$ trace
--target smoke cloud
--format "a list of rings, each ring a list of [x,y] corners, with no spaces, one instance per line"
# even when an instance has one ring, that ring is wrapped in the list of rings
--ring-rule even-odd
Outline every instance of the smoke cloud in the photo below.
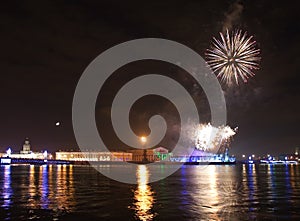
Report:
[[[240,17],[244,7],[240,1],[238,0],[231,5],[228,10],[225,14],[225,21],[224,21],[222,30],[224,33],[227,29],[230,30],[231,30],[234,24],[238,21]]]

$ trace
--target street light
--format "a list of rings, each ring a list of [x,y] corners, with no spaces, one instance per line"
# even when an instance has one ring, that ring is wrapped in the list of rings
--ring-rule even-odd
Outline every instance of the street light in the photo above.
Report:
[[[147,141],[147,137],[143,136],[142,137],[141,135],[140,140],[142,144],[143,152],[143,162],[148,162],[147,157],[147,152],[145,148],[144,150],[144,146]]]
[[[142,144],[145,144],[147,142],[147,138],[145,136],[141,136],[143,137],[140,137],[140,140]]]

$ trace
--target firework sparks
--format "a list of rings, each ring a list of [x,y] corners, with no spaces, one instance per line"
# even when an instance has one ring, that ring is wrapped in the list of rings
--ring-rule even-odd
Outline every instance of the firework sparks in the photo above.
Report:
[[[207,49],[206,57],[208,63],[212,69],[222,81],[227,83],[228,85],[232,85],[233,78],[238,85],[240,77],[244,82],[247,82],[248,78],[255,75],[253,70],[260,68],[258,62],[260,59],[259,55],[261,50],[255,48],[256,42],[252,40],[252,36],[248,37],[246,32],[243,34],[241,30],[230,33],[227,29],[226,34],[220,34],[221,39],[213,38],[212,44],[210,49]]]
[[[197,149],[205,151],[214,149],[218,149],[225,144],[229,144],[230,138],[236,134],[237,128],[233,129],[232,129],[228,126],[221,126],[217,128],[213,126],[210,124],[200,124],[197,129],[196,132],[196,140],[195,144]]]

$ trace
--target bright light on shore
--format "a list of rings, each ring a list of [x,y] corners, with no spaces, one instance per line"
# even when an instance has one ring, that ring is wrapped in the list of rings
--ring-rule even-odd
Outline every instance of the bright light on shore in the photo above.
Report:
[[[140,137],[140,140],[143,144],[147,142],[147,138],[145,136],[141,136],[143,137]]]
[[[10,156],[12,152],[11,149],[12,148],[8,148],[6,152],[7,156]]]

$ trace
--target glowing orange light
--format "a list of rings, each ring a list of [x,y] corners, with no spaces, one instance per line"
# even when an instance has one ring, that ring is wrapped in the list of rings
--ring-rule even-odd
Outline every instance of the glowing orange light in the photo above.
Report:
[[[141,136],[143,137],[140,137],[140,141],[143,143],[146,143],[147,142],[147,138],[145,136]]]

